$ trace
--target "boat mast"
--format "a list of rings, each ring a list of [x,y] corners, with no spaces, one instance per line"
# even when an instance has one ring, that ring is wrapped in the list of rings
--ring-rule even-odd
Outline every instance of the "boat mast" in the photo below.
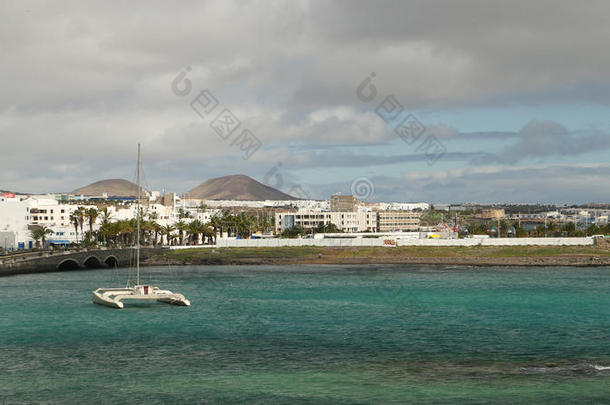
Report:
[[[136,248],[136,270],[137,274],[136,285],[140,285],[140,219],[140,204],[141,192],[140,179],[141,157],[140,144],[138,144],[138,152],[137,175],[137,185],[138,189],[137,204],[137,217]]]

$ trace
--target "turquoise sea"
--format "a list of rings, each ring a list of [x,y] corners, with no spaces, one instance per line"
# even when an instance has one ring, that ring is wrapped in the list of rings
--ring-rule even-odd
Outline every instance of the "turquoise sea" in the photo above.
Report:
[[[20,275],[0,279],[0,404],[44,403],[113,404],[193,403],[298,404],[433,403],[610,403],[610,268],[533,268],[406,266],[213,266],[153,267],[144,269],[145,280],[184,294],[192,301],[190,309],[160,304],[137,304],[118,311],[91,303],[91,290],[116,285],[127,276],[124,269]]]

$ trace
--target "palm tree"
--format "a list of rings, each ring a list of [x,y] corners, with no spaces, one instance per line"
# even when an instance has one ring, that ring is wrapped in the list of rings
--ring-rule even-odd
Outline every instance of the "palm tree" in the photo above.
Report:
[[[85,215],[88,219],[89,227],[89,231],[92,238],[93,235],[93,226],[97,220],[99,213],[97,209],[92,207],[85,211]]]
[[[154,233],[154,240],[153,245],[156,246],[157,246],[159,239],[159,234],[161,234],[161,236],[164,229],[160,224],[156,223],[158,222],[151,221],[152,229]]]
[[[119,243],[120,229],[120,223],[118,222],[114,222],[110,223],[107,223],[105,226],[108,228],[104,231],[106,232],[106,236],[115,245]]]
[[[163,228],[163,232],[166,236],[168,245],[171,245],[171,240],[173,239],[172,234],[176,229],[173,225],[169,224],[162,227]]]
[[[79,219],[76,213],[72,213],[69,217],[71,223],[74,225],[76,237],[76,241],[78,242],[78,237],[79,223]]]
[[[180,219],[184,219],[191,218],[191,217],[190,213],[183,208],[179,208],[178,213],[179,220]]]
[[[86,215],[86,209],[83,207],[78,207],[74,214],[77,216],[80,228],[81,234],[81,235],[84,233],[83,230],[84,219]]]
[[[135,218],[130,220],[121,220],[117,222],[117,236],[123,245],[131,245],[134,240],[134,234],[136,230],[136,222]]]
[[[206,224],[204,224],[202,228],[202,230],[203,238],[207,238],[208,242],[208,244],[215,244],[216,242],[216,233],[213,229],[213,228]]]
[[[191,239],[190,245],[191,244],[193,245],[198,244],[199,235],[202,223],[198,220],[194,220],[187,225],[187,230],[190,235],[189,239]]]
[[[236,217],[236,226],[237,234],[243,238],[247,238],[251,235],[254,224],[253,220],[249,215],[244,212],[240,212]]]
[[[213,229],[215,234],[219,234],[218,233],[219,230],[222,238],[223,230],[223,226],[222,219],[216,215],[215,215],[213,216],[212,216],[209,223],[208,223]]]
[[[114,235],[115,227],[116,223],[104,222],[100,227],[98,231],[98,234],[102,241],[103,241],[106,245]]]
[[[30,232],[31,236],[36,242],[36,246],[39,247],[39,241],[42,240],[42,246],[44,249],[46,242],[46,236],[49,235],[53,235],[54,231],[51,229],[43,225],[41,225]]]
[[[112,214],[109,212],[108,207],[104,207],[99,211],[101,225],[104,225],[110,222],[112,218]]]
[[[175,228],[179,231],[179,243],[182,247],[184,239],[184,234],[186,230],[187,232],[188,225],[183,221],[179,221],[175,224]]]
[[[259,220],[257,226],[257,230],[259,230],[263,233],[265,233],[272,226],[270,218],[267,215],[263,215]]]
[[[227,230],[227,237],[230,237],[232,233],[232,230],[234,230],[236,223],[236,219],[234,215],[227,211],[223,211],[222,218],[222,223]]]
[[[145,244],[150,245],[150,242],[152,238],[151,236],[152,234],[155,230],[154,223],[150,221],[142,221],[140,227],[140,233],[139,237],[142,242],[142,244]]]

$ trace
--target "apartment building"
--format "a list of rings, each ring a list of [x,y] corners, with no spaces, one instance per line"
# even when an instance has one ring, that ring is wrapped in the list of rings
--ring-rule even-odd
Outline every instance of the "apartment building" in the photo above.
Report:
[[[377,216],[377,232],[417,231],[419,229],[420,221],[420,212],[405,210],[390,210],[388,211],[380,211],[376,212]]]
[[[309,210],[301,210],[294,212],[277,212],[275,215],[275,229],[278,234],[294,226],[300,226],[306,229],[311,229],[316,227],[321,224],[323,225],[334,224],[338,228],[345,232],[356,232],[375,231],[377,227],[377,214],[371,211],[353,212],[346,211],[340,212],[325,212]]]

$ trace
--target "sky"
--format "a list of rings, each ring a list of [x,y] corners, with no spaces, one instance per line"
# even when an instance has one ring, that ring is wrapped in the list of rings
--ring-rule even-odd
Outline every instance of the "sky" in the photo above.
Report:
[[[581,203],[610,202],[610,53],[606,50],[610,31],[610,3],[606,1],[329,1],[220,1],[169,2],[3,1],[0,5],[0,146],[1,154],[0,189],[34,193],[67,191],[107,178],[135,179],[136,144],[141,143],[146,186],[152,189],[182,193],[211,178],[240,173],[299,197],[324,199],[333,193],[354,194],[366,201]]]

